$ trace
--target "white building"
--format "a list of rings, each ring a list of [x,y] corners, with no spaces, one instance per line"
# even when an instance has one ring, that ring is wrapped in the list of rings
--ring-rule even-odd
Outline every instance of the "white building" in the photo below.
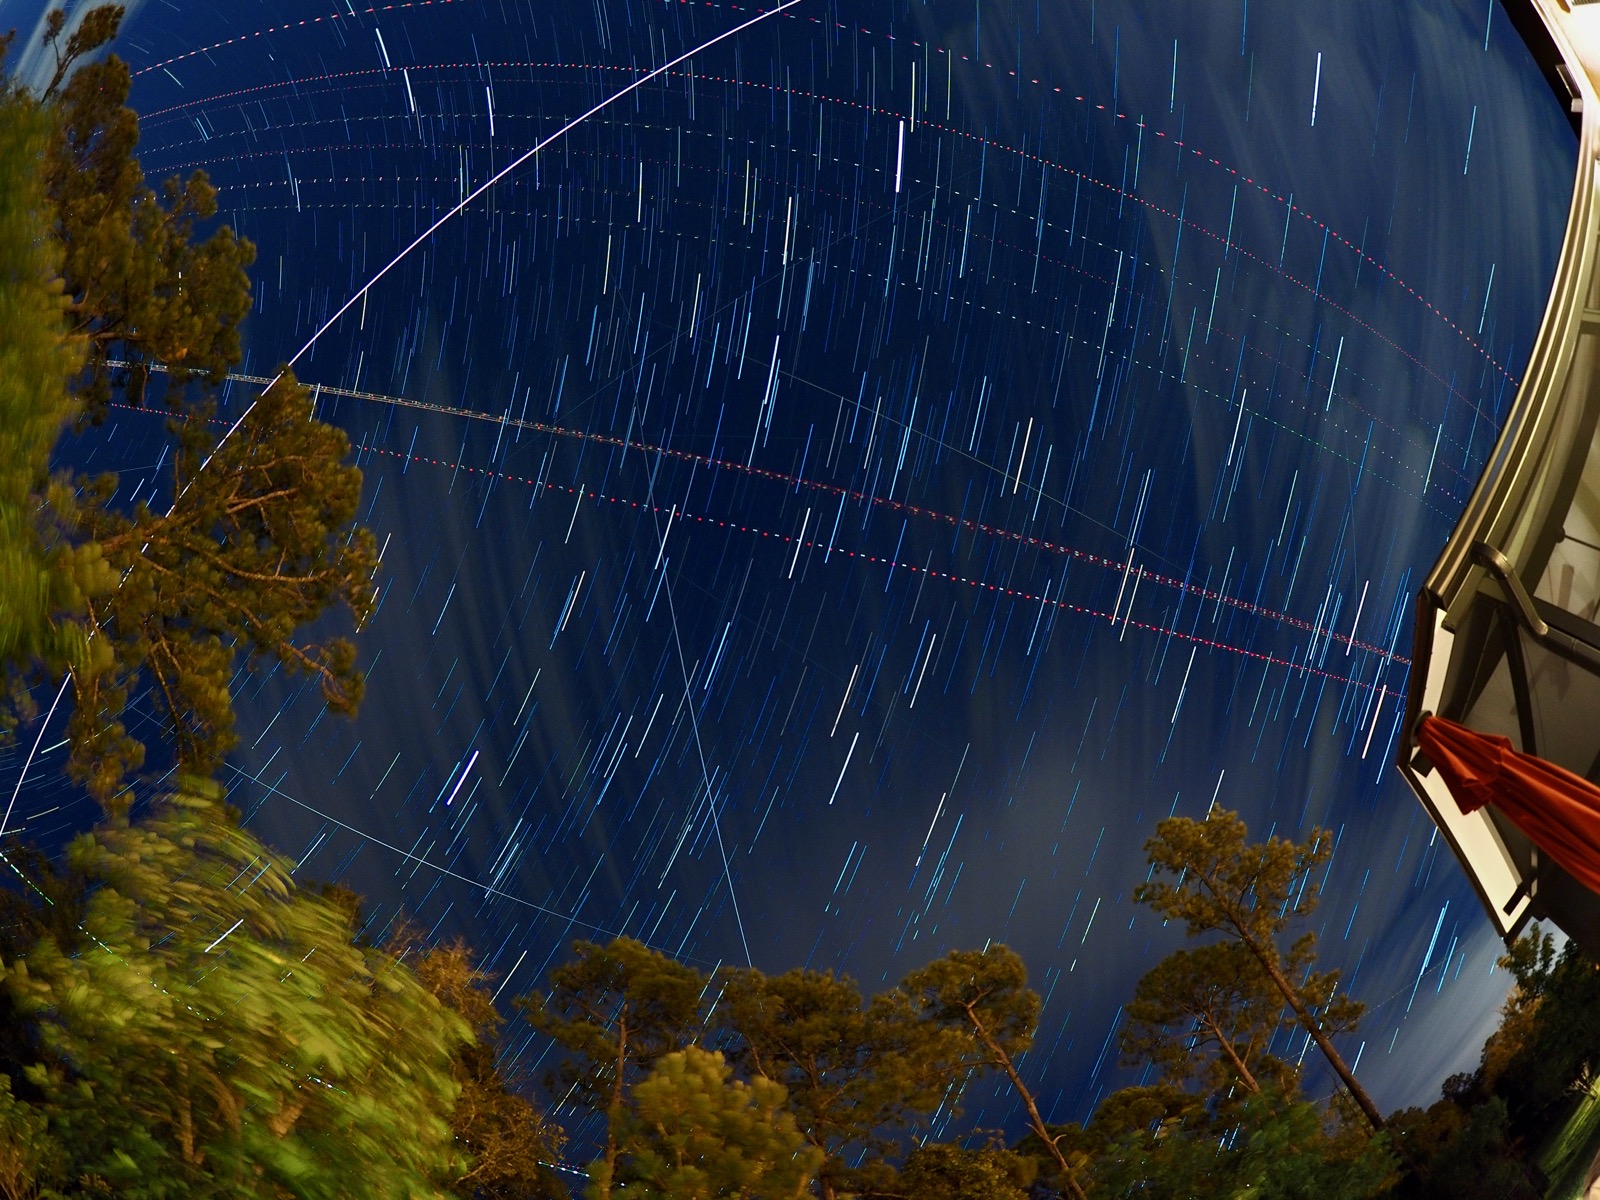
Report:
[[[1419,594],[1407,716],[1398,754],[1399,767],[1456,854],[1499,932],[1510,941],[1532,917],[1550,920],[1600,958],[1600,897],[1539,853],[1523,834],[1488,807],[1464,816],[1415,744],[1416,724],[1424,712],[1449,717],[1475,730],[1506,736],[1517,746],[1600,784],[1600,447],[1595,440],[1600,408],[1600,102],[1600,4],[1579,0],[1502,0],[1514,24],[1567,107],[1580,140],[1569,221],[1544,318],[1506,426],[1456,528]]]

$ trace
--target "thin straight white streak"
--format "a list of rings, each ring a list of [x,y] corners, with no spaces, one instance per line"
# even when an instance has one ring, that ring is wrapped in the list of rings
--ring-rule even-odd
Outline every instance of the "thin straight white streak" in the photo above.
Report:
[[[1233,454],[1237,444],[1237,439],[1248,394],[1247,387],[1241,397],[1234,431],[1225,465],[1231,465]]]
[[[0,836],[3,836],[6,826],[32,761],[37,752],[45,730],[72,677],[70,670],[64,678],[55,698],[37,732],[36,737],[18,778],[4,816],[0,818]]]
[[[1127,585],[1127,582],[1132,570],[1134,554],[1134,549],[1130,546],[1129,557],[1116,601],[1110,619],[1114,627],[1121,604],[1121,600]]]
[[[615,937],[621,934],[605,927],[581,920],[574,913],[562,912],[533,902],[513,893],[507,892],[439,865],[422,856],[405,850],[359,828],[342,821],[284,792],[278,788],[228,762],[225,766],[236,774],[257,784],[270,793],[336,826],[395,853],[403,858],[429,868],[439,874],[470,885],[486,893],[565,921]]]
[[[1191,648],[1191,656],[1180,688],[1180,692],[1172,715],[1168,724],[1175,724],[1176,718],[1179,713],[1186,694],[1187,684],[1197,654],[1198,644]]]
[[[801,0],[786,0],[774,9],[756,16],[712,38],[693,49],[648,72],[592,107],[523,153],[471,191],[456,205],[439,218],[386,265],[323,324],[288,362],[290,367],[364,294],[415,248],[497,182],[581,123],[655,78],[720,42],[774,15],[798,4]]]
[[[859,739],[860,734],[857,730],[849,749],[829,801],[827,805],[832,806],[835,800]]]
[[[774,15],[798,4],[801,0],[785,0],[775,8],[751,18],[652,70],[595,105],[523,153],[471,191],[401,251],[328,319],[288,361],[286,368],[291,368],[347,310],[413,250],[493,185],[582,122],[676,66],[709,49],[720,42]],[[201,465],[202,472],[210,460],[253,410],[256,401],[252,401],[225,433]],[[268,390],[283,376],[281,371],[268,386]]]
[[[928,667],[932,661],[939,634],[934,634],[929,646],[928,654],[923,661],[922,669],[917,680],[908,709],[913,709]]]
[[[924,856],[931,837],[932,832],[936,824],[944,803],[950,793],[946,792],[942,794],[923,844],[920,850],[915,866],[919,866]]]
[[[1320,78],[1322,62],[1322,52],[1317,52],[1316,68],[1310,125],[1315,128],[1320,85]]]
[[[662,566],[661,585],[666,593],[667,606],[673,634],[673,641],[695,746],[705,789],[706,801],[738,930],[748,964],[753,966],[753,960],[739,907],[712,786],[712,775],[708,768],[695,705],[692,701],[691,679],[682,646],[681,636],[676,616],[675,601],[666,564]],[[653,488],[654,475],[646,471],[647,498],[653,526],[664,552],[665,534],[656,523],[658,510]]]
[[[1017,493],[1022,475],[1023,467],[1031,436],[1034,419],[1030,417],[1024,439],[1021,456],[1019,457],[1013,490],[1013,494]]]
[[[1219,774],[1219,778],[1209,807],[1208,808],[1208,817],[1213,810],[1214,812],[1226,770],[1224,767]]]
[[[1378,703],[1375,706],[1371,725],[1363,748],[1362,759],[1366,758],[1387,694],[1387,688],[1385,684],[1380,692]]]
[[[800,535],[796,540],[794,555],[792,559],[787,578],[792,579],[793,573],[798,560],[798,556],[805,543],[804,539],[809,525],[809,519],[812,510],[809,506],[806,511]]]
[[[500,985],[491,997],[491,1002],[497,999],[501,991],[503,991],[512,976],[520,966],[527,955],[527,950],[524,950],[517,961],[503,979]]]
[[[1131,613],[1144,573],[1142,565],[1134,579],[1134,587],[1129,596],[1129,601],[1127,610],[1123,617],[1124,628],[1122,634],[1119,638],[1119,642],[1125,638],[1131,619]]]
[[[243,924],[245,918],[240,918],[222,935],[211,944],[205,948],[204,953],[210,953],[218,945]]]
[[[449,808],[479,756],[479,750],[474,751],[449,797],[445,802],[445,807]]]
[[[854,667],[838,712],[830,734],[830,738],[834,736],[846,705],[861,664],[858,662]]]
[[[669,515],[669,519],[658,550],[658,557],[652,568],[652,573],[660,566],[666,543],[667,538],[670,534],[671,528],[676,515],[676,504],[674,504]]]
[[[1349,638],[1347,642],[1345,654],[1349,656],[1355,641],[1360,617],[1364,607],[1364,603],[1370,581],[1369,579],[1364,584]]]
[[[905,133],[905,121],[900,120],[898,130],[897,157],[895,190],[897,194],[901,191],[903,160],[903,153]]]

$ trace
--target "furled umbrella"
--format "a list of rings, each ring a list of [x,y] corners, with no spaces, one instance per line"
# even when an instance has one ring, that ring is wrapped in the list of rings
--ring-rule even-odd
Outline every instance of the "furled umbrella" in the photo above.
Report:
[[[1418,733],[1418,746],[1441,775],[1462,812],[1470,813],[1490,803],[1551,859],[1591,890],[1600,892],[1600,788],[1565,768],[1537,756],[1516,751],[1506,737],[1477,732],[1448,719],[1430,715],[1423,717]]]

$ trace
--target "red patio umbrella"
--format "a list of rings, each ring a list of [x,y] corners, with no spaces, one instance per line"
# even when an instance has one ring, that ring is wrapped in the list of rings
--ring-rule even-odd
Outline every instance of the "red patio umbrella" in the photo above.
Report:
[[[1438,771],[1464,814],[1491,803],[1543,852],[1591,890],[1600,892],[1600,788],[1570,771],[1544,759],[1515,750],[1506,737],[1479,733],[1446,718],[1428,715],[1420,723],[1418,745]]]

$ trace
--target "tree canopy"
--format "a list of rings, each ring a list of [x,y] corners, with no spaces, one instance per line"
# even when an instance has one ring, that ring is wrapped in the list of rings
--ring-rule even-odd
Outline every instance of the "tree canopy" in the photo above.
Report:
[[[1183,921],[1191,937],[1217,933],[1249,955],[1292,1013],[1297,1024],[1318,1048],[1373,1128],[1382,1129],[1383,1117],[1333,1043],[1332,1038],[1354,1028],[1365,1006],[1338,991],[1339,973],[1310,971],[1315,958],[1316,934],[1307,931],[1287,946],[1282,942],[1290,926],[1315,910],[1319,892],[1313,874],[1332,852],[1328,831],[1315,828],[1301,844],[1274,837],[1258,843],[1247,842],[1248,830],[1237,814],[1217,807],[1202,821],[1172,817],[1161,822],[1146,848],[1156,875],[1135,890],[1135,898],[1169,919]]]
[[[37,164],[49,142],[53,125],[50,114],[22,94],[0,94],[0,323],[0,662],[40,659],[61,668],[86,661],[85,630],[66,615],[81,607],[82,596],[109,585],[92,554],[46,541],[38,520],[38,498],[47,488],[51,450],[77,409],[65,384],[83,360],[82,346],[68,336],[65,325],[60,245],[48,235],[47,206]]]
[[[823,1156],[818,1148],[806,1145],[793,1114],[784,1107],[788,1095],[783,1085],[758,1075],[747,1083],[734,1079],[721,1054],[692,1046],[663,1055],[634,1090],[634,1108],[618,1119],[617,1139],[621,1159],[596,1162],[585,1195],[590,1200],[635,1198],[645,1200],[801,1200]]]
[[[298,631],[340,606],[360,625],[373,611],[376,552],[371,531],[353,524],[361,487],[361,471],[343,463],[350,447],[343,431],[312,419],[310,394],[287,374],[260,396],[224,442],[199,415],[181,423],[173,480],[175,499],[164,514],[139,503],[131,514],[111,507],[114,478],[96,480],[71,513],[75,536],[89,539],[118,574],[118,586],[86,601],[89,630],[115,651],[103,665],[74,675],[78,702],[69,732],[73,741],[70,770],[104,801],[110,800],[121,780],[144,761],[145,747],[127,731],[121,716],[133,688],[146,680],[174,743],[174,755],[184,770],[210,773],[235,741],[229,684],[239,652],[314,677],[331,711],[353,713],[364,692],[353,643],[341,636],[310,643]]]
[[[942,1104],[958,1071],[959,1047],[942,1031],[922,1022],[899,994],[888,993],[865,1004],[855,981],[832,973],[797,969],[771,977],[751,968],[728,972],[721,1004],[730,1028],[730,1060],[748,1073],[783,1084],[803,1136],[825,1155],[817,1172],[823,1200],[870,1186],[883,1175],[876,1162],[892,1151],[898,1137]],[[850,1165],[864,1156],[868,1166]]]
[[[437,1195],[458,1164],[448,1121],[458,1090],[451,1057],[473,1035],[468,1025],[382,950],[356,947],[345,909],[295,888],[286,863],[223,814],[216,786],[192,779],[135,823],[105,826],[73,843],[69,861],[90,888],[78,938],[68,945],[47,933],[4,968],[4,986],[38,1038],[39,1059],[23,1072],[49,1112],[49,1144],[37,1160],[46,1179],[58,1158],[125,1195],[151,1198],[220,1192],[240,1196],[402,1197]]]
[[[239,325],[252,306],[247,268],[255,258],[254,246],[222,225],[201,241],[197,231],[216,214],[215,192],[202,171],[163,182],[159,193],[149,186],[134,151],[139,138],[138,117],[126,104],[131,78],[126,64],[114,54],[92,63],[79,58],[112,38],[124,12],[120,6],[104,5],[91,10],[71,34],[46,95],[54,120],[44,159],[43,181],[57,242],[63,249],[62,268],[70,332],[85,350],[84,372],[74,382],[90,419],[101,419],[114,398],[141,405],[152,366],[159,364],[175,374],[169,402],[178,402],[188,380],[218,383],[240,357]],[[60,35],[59,21],[45,36]],[[113,358],[130,365],[112,367]]]
[[[250,308],[251,245],[222,225],[201,236],[216,212],[214,191],[201,173],[150,189],[137,158],[138,118],[126,105],[129,70],[114,54],[92,62],[85,57],[114,36],[124,10],[109,4],[89,10],[67,36],[59,9],[46,22],[45,38],[56,51],[56,74],[39,99],[9,85],[4,91],[0,167],[8,185],[0,202],[0,264],[9,283],[0,303],[0,525],[0,652],[9,700],[0,730],[35,711],[34,687],[71,677],[70,772],[105,805],[117,807],[122,784],[145,763],[149,739],[132,735],[123,717],[129,703],[147,700],[162,720],[164,757],[191,774],[212,772],[235,740],[230,685],[239,658],[269,660],[314,677],[330,710],[351,714],[361,701],[364,680],[350,640],[336,635],[307,638],[303,632],[338,610],[357,628],[373,611],[376,556],[372,535],[354,521],[362,483],[343,431],[313,419],[308,395],[286,371],[222,434],[208,392],[240,358],[239,325]],[[169,372],[163,400],[171,413],[166,503],[117,504],[117,477],[48,473],[52,453],[82,418],[101,419],[114,399],[140,406],[152,367]]]

